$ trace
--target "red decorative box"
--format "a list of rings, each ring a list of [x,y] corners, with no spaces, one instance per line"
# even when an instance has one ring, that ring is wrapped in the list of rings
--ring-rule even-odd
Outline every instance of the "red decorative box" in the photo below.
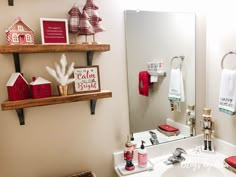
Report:
[[[11,101],[21,100],[29,98],[29,88],[28,83],[21,74],[22,73],[12,73],[11,77],[10,78],[7,83],[8,98]]]
[[[50,97],[51,95],[51,82],[48,81],[40,77],[36,78],[38,79],[33,78],[33,82],[30,83],[30,86],[32,97],[33,98],[35,99],[40,98]]]

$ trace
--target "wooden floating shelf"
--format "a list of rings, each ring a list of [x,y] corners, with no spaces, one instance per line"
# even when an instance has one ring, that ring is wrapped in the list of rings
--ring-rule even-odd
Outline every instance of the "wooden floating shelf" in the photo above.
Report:
[[[33,45],[0,45],[0,53],[4,54],[21,53],[42,53],[61,52],[76,52],[101,51],[109,51],[110,49],[110,45],[108,44],[74,44],[56,45],[50,45],[37,44]]]
[[[2,110],[3,111],[10,110],[14,110],[18,109],[31,107],[42,106],[50,105],[67,103],[81,101],[90,100],[94,100],[103,98],[107,98],[112,97],[112,92],[107,90],[104,90],[100,92],[87,93],[75,94],[73,94],[65,96],[54,96],[45,98],[37,99],[29,99],[14,101],[6,101],[1,104]]]
[[[95,52],[104,52],[110,50],[110,44],[64,44],[52,45],[36,44],[34,45],[0,45],[0,54],[12,54],[14,62],[15,68],[15,72],[21,72],[20,58],[20,54],[35,53],[45,53],[66,52],[86,52],[87,56],[87,65],[92,66],[93,56]],[[66,103],[81,101],[90,100],[90,106],[91,114],[95,114],[96,103],[97,99],[112,97],[112,91],[105,91],[98,92],[78,94],[73,94],[66,96],[54,96],[46,98],[38,99],[29,99],[17,101],[4,101],[1,105],[3,111],[10,110],[16,110],[19,119],[20,125],[25,125],[24,116],[24,108],[50,105]]]

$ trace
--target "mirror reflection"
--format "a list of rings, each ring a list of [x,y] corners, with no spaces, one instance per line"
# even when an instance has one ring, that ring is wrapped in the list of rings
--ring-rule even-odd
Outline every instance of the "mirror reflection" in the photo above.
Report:
[[[146,141],[146,146],[170,141],[191,136],[195,134],[195,79],[195,13],[161,12],[126,10],[125,15],[126,42],[128,82],[130,130],[133,136],[138,148],[142,140]]]

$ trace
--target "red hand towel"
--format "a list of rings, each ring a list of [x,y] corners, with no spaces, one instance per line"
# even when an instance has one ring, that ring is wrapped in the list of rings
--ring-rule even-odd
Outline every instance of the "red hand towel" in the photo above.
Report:
[[[143,71],[139,72],[139,88],[138,86],[139,90],[139,93],[144,96],[148,96],[149,94],[150,77],[149,73],[146,71]]]

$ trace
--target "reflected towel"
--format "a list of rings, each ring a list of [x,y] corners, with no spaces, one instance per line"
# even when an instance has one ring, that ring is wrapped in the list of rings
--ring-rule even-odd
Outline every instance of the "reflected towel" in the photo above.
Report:
[[[142,71],[140,72],[139,73],[139,84],[138,82],[139,93],[144,96],[148,96],[149,94],[150,77],[150,76],[147,71]]]
[[[184,93],[184,88],[182,72],[180,68],[176,69],[171,69],[170,77],[170,81],[169,92],[168,99],[172,101],[180,102],[184,102],[185,98]]]
[[[220,91],[219,102],[219,110],[230,115],[234,115],[236,113],[235,109],[236,111],[236,72],[235,70],[223,69],[221,75]]]

